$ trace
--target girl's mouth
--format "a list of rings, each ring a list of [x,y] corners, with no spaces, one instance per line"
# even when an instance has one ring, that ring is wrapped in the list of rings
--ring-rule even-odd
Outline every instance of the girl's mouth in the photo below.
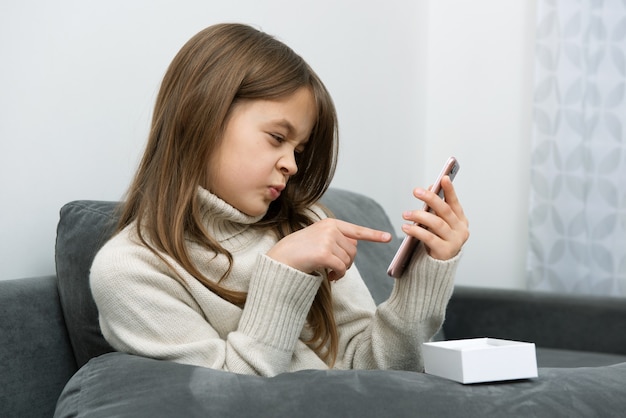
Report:
[[[280,195],[282,191],[286,187],[283,185],[273,185],[275,186],[270,186],[269,189],[272,200],[276,200]]]

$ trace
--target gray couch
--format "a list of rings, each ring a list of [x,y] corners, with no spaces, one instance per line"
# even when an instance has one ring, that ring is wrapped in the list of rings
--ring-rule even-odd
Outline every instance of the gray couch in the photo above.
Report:
[[[97,312],[88,287],[88,270],[94,254],[106,239],[115,221],[115,202],[77,201],[63,206],[57,232],[56,255],[57,275],[0,282],[0,365],[0,417],[84,416],[89,417],[193,417],[197,416],[276,417],[457,416],[619,416],[626,410],[626,300],[564,296],[518,291],[457,287],[449,305],[443,331],[446,339],[453,339],[485,336],[536,342],[540,377],[535,379],[483,384],[465,385],[426,374],[401,371],[303,371],[266,378],[240,375],[113,352],[99,332]],[[385,213],[377,203],[361,195],[341,190],[329,190],[324,200],[338,218],[389,231],[392,227]],[[356,264],[378,303],[386,298],[393,284],[384,271],[399,242],[390,245],[360,243]]]

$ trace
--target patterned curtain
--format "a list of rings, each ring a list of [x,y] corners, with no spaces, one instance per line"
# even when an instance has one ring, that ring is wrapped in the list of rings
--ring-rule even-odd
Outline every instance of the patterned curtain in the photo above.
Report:
[[[537,0],[537,14],[533,137],[532,142],[528,274],[529,289],[569,293],[626,296],[626,0]]]

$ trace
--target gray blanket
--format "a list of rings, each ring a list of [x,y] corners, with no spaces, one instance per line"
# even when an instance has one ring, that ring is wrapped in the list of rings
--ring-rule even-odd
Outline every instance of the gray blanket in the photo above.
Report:
[[[403,417],[407,416],[446,417],[611,417],[622,416],[626,408],[626,363],[603,367],[562,369],[541,368],[537,379],[484,384],[465,385],[426,374],[398,371],[303,371],[266,378],[242,375],[111,352],[92,360],[77,373],[66,387],[58,403],[55,417],[214,417]]]

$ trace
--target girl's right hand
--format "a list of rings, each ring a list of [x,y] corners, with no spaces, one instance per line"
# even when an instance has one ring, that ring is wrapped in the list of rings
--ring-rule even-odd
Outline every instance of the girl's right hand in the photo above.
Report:
[[[390,233],[372,229],[331,218],[322,220],[285,237],[278,242],[268,251],[267,256],[277,261],[309,274],[325,269],[327,270],[329,280],[337,280],[343,277],[352,264],[357,252],[357,240],[364,240],[374,242],[389,242],[392,238]]]

